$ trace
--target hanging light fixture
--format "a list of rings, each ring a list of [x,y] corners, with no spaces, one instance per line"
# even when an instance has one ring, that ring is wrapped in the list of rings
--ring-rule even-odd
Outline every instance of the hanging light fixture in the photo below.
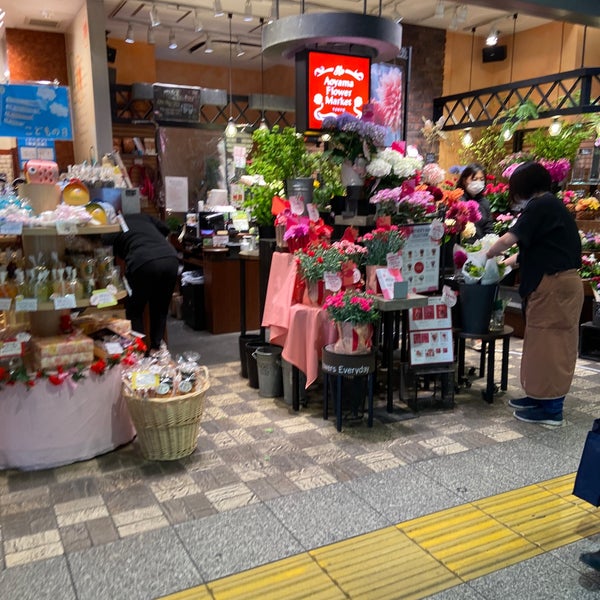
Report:
[[[218,18],[224,16],[224,12],[222,8],[221,1],[222,0],[214,0],[214,17]]]
[[[133,27],[131,23],[129,23],[127,29],[126,35],[124,41],[129,44],[133,44],[135,40],[134,41],[134,36]]]
[[[154,27],[153,29],[151,25],[149,25],[147,31],[147,43],[150,44],[155,44],[155,32]]]
[[[242,46],[240,40],[239,42],[239,38],[236,44],[236,55],[238,58],[243,56],[245,55],[245,51]]]
[[[442,0],[438,0],[437,4],[435,9],[434,18],[439,19],[440,19],[444,18],[445,10],[445,6],[443,1]]]
[[[232,77],[232,14],[228,12],[229,34],[229,117],[225,131],[225,136],[228,138],[234,138],[237,134],[237,128],[232,115],[233,107]]]
[[[175,33],[172,28],[169,33],[169,37],[168,48],[172,50],[177,49],[178,46],[175,35]]]
[[[463,146],[463,147],[467,148],[473,144],[473,138],[471,133],[471,129],[470,127],[465,129],[465,132],[462,138],[461,142]]]
[[[202,31],[203,27],[200,17],[199,9],[196,8],[194,11],[194,32],[198,32]]]
[[[153,4],[150,10],[149,14],[151,27],[153,28],[158,27],[161,23],[160,16],[159,18],[158,10],[155,4]]]
[[[212,46],[212,41],[210,37],[211,36],[207,36],[206,44],[205,46],[204,53],[208,54],[212,54],[214,51],[213,47]]]
[[[261,80],[261,118],[259,126],[259,130],[269,131],[269,127],[267,123],[265,118],[264,103],[264,57],[262,49],[260,56]],[[262,29],[264,25],[264,19],[260,17],[261,38],[262,36]]]
[[[549,135],[554,137],[558,136],[561,132],[562,128],[562,121],[561,123],[559,116],[554,116],[552,122],[549,127],[548,130]]]
[[[468,13],[468,9],[467,5],[462,4],[464,5],[459,5],[457,9],[457,21],[460,23],[465,23],[467,20]]]
[[[251,2],[250,0],[246,0],[245,4],[243,21],[247,22],[251,22],[253,19],[252,7]]]

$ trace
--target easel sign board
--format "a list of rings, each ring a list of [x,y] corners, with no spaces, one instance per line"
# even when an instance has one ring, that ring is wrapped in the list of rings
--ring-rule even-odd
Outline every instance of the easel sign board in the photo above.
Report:
[[[441,297],[430,297],[427,306],[411,308],[409,312],[409,332],[410,362],[412,366],[419,365],[445,364],[454,362],[454,348],[452,330],[451,309],[442,301]]]
[[[439,286],[440,242],[432,238],[430,234],[431,230],[431,224],[407,226],[401,228],[407,237],[406,242],[401,251],[402,259],[402,273],[404,280],[408,282],[408,291],[414,293],[433,292],[437,291]]]

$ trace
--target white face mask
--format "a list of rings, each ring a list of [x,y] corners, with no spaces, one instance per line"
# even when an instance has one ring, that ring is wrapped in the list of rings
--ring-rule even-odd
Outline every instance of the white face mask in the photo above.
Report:
[[[484,190],[485,186],[485,181],[475,180],[468,183],[466,187],[466,191],[472,196],[476,196]]]

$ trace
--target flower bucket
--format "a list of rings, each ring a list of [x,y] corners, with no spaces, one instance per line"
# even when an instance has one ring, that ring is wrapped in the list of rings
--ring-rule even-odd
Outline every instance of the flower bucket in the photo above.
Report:
[[[292,293],[292,304],[299,304],[303,303],[303,299],[306,286],[306,283],[299,273],[297,273],[295,279],[294,285]]]
[[[494,304],[498,289],[498,284],[483,285],[481,284],[461,284],[459,290],[459,297],[461,312],[462,331],[464,332],[483,335],[489,333],[489,326]]]
[[[308,214],[306,206],[312,203],[313,199],[314,179],[306,177],[304,178],[288,179],[286,182],[286,186],[288,197],[291,207],[292,213],[299,216]]]
[[[366,354],[370,352],[372,345],[373,325],[370,323],[335,322],[338,333],[338,338],[333,347],[333,351],[338,354]]]
[[[323,278],[318,280],[306,282],[306,287],[303,300],[303,303],[310,306],[321,307],[326,297],[326,292]]]
[[[366,273],[365,288],[367,291],[371,291],[377,294],[383,294],[377,277],[376,270],[382,268],[386,268],[386,265],[365,265]]]

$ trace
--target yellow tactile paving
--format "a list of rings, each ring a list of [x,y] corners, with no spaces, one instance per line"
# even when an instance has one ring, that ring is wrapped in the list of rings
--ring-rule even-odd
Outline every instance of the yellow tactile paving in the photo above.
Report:
[[[310,598],[316,600],[342,599],[363,600],[383,600],[390,599],[417,600],[548,551],[600,532],[600,510],[571,495],[575,475],[571,474],[428,515],[240,573],[189,590],[166,596],[164,600],[287,600]]]
[[[356,600],[377,598],[378,600],[402,598],[404,600],[419,599],[460,584],[461,580],[442,565],[395,527],[391,527],[314,550],[309,553],[349,597]]]
[[[398,528],[405,533],[449,569],[466,581],[484,575],[534,556],[542,552],[537,546],[491,518],[479,509],[471,505],[463,505],[400,524]]]
[[[334,600],[347,599],[347,597],[323,571],[308,554],[302,554],[234,575],[217,580],[208,584],[210,590],[216,600],[242,600],[249,599],[272,600],[304,600],[309,592],[311,600]]]

